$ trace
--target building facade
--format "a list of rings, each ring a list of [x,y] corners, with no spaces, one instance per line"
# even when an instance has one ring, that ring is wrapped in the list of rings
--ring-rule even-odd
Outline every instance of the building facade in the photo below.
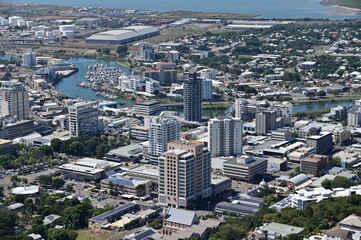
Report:
[[[35,52],[26,52],[28,53],[24,53],[22,57],[23,66],[26,67],[34,67],[36,64],[36,56]]]
[[[202,95],[203,97],[202,88],[202,79],[197,78],[195,73],[193,78],[185,81],[184,84],[184,92],[183,96],[184,110],[185,121],[196,122],[201,122],[202,120]]]
[[[0,81],[0,116],[10,116],[18,120],[29,119],[29,97],[28,92],[22,84],[18,82],[10,81]]]
[[[211,174],[211,157],[210,153],[202,144],[187,142],[176,141],[168,144],[168,151],[163,156],[159,157],[159,202],[164,205],[171,206],[178,208],[185,208],[189,205],[190,201],[199,198],[206,198],[212,195]]]
[[[210,79],[202,79],[202,86],[203,96],[203,100],[211,100],[213,95],[212,84],[212,80]]]
[[[144,60],[148,61],[150,60],[154,60],[155,58],[155,54],[153,45],[149,43],[145,42],[141,42],[139,45],[139,51],[140,57]]]
[[[209,120],[208,125],[208,135],[209,139],[208,141],[208,145],[213,157],[225,156],[226,157],[233,156],[237,156],[242,154],[242,138],[243,130],[242,121],[238,118],[215,118]]]
[[[69,124],[70,136],[78,138],[82,136],[95,134],[98,130],[98,102],[83,102],[81,103],[77,103],[69,107]]]
[[[262,111],[264,112],[256,113],[256,133],[258,134],[267,135],[270,130],[272,130],[276,129],[276,112],[274,111]]]
[[[167,151],[167,144],[180,138],[180,125],[178,121],[174,118],[162,117],[151,118],[148,134],[149,145],[148,150],[151,164],[158,164],[158,157],[163,153]]]

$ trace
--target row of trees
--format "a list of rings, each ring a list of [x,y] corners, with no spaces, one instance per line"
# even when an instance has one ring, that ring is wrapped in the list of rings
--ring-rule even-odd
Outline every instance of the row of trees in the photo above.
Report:
[[[63,153],[67,154],[81,157],[86,156],[94,156],[97,158],[101,159],[106,153],[112,149],[129,144],[129,139],[123,136],[114,137],[112,136],[103,136],[98,135],[94,136],[86,136],[78,138],[74,138],[67,140],[53,139],[51,142],[51,146],[54,152]]]

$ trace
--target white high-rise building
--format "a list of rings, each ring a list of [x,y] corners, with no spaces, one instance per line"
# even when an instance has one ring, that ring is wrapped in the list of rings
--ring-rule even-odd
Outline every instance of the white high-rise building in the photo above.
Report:
[[[155,58],[155,54],[153,45],[149,43],[145,42],[141,42],[139,45],[139,53],[142,59],[145,60],[154,60]]]
[[[212,195],[211,176],[211,155],[207,148],[206,148],[200,143],[176,141],[168,144],[168,151],[163,154],[159,159],[159,203],[161,204],[178,208],[186,208],[192,200],[199,198],[206,198]]]
[[[94,102],[84,102],[76,103],[69,107],[69,124],[70,136],[76,138],[87,135],[91,135],[97,133],[98,129],[98,104],[95,100]]]
[[[168,117],[157,117],[150,119],[150,122],[148,134],[149,146],[148,150],[150,157],[151,163],[156,164],[158,163],[158,157],[163,153],[167,151],[167,144],[172,141],[179,140],[180,136],[180,123],[176,119]]]
[[[243,125],[241,119],[237,118],[214,118],[209,120],[208,124],[209,144],[209,148],[212,154],[212,157],[220,157],[220,156],[224,157],[237,156],[242,155],[242,151]]]
[[[203,78],[207,79],[211,79],[215,80],[216,78],[216,73],[217,73],[215,69],[208,68],[210,69],[204,69],[200,70],[200,77]]]
[[[212,99],[213,92],[212,89],[212,80],[210,79],[202,79],[202,88],[203,100],[208,100]]]
[[[24,68],[25,67],[34,67],[36,64],[36,56],[35,52],[26,52],[28,53],[24,53],[22,59]]]
[[[0,84],[0,116],[11,116],[18,120],[27,119],[29,118],[29,96],[27,91],[23,85],[19,82],[13,81],[2,81]]]

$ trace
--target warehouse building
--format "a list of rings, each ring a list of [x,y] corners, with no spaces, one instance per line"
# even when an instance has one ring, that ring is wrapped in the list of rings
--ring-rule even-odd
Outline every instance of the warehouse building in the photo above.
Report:
[[[86,43],[101,44],[126,44],[144,39],[159,35],[160,31],[156,28],[149,26],[130,26],[117,30],[113,30],[102,32],[92,35],[86,39]]]

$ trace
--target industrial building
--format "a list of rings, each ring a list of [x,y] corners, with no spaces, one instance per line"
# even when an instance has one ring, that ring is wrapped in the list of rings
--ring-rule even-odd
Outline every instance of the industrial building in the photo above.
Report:
[[[215,207],[215,213],[222,215],[239,216],[250,215],[254,215],[258,210],[264,206],[264,201],[260,198],[252,197],[247,195],[245,196],[241,195],[236,199],[231,202],[222,202],[218,203]]]
[[[112,30],[104,32],[99,33],[92,35],[86,39],[86,43],[99,44],[126,44],[144,39],[159,35],[160,31],[156,28],[149,26],[131,26],[116,30]]]

